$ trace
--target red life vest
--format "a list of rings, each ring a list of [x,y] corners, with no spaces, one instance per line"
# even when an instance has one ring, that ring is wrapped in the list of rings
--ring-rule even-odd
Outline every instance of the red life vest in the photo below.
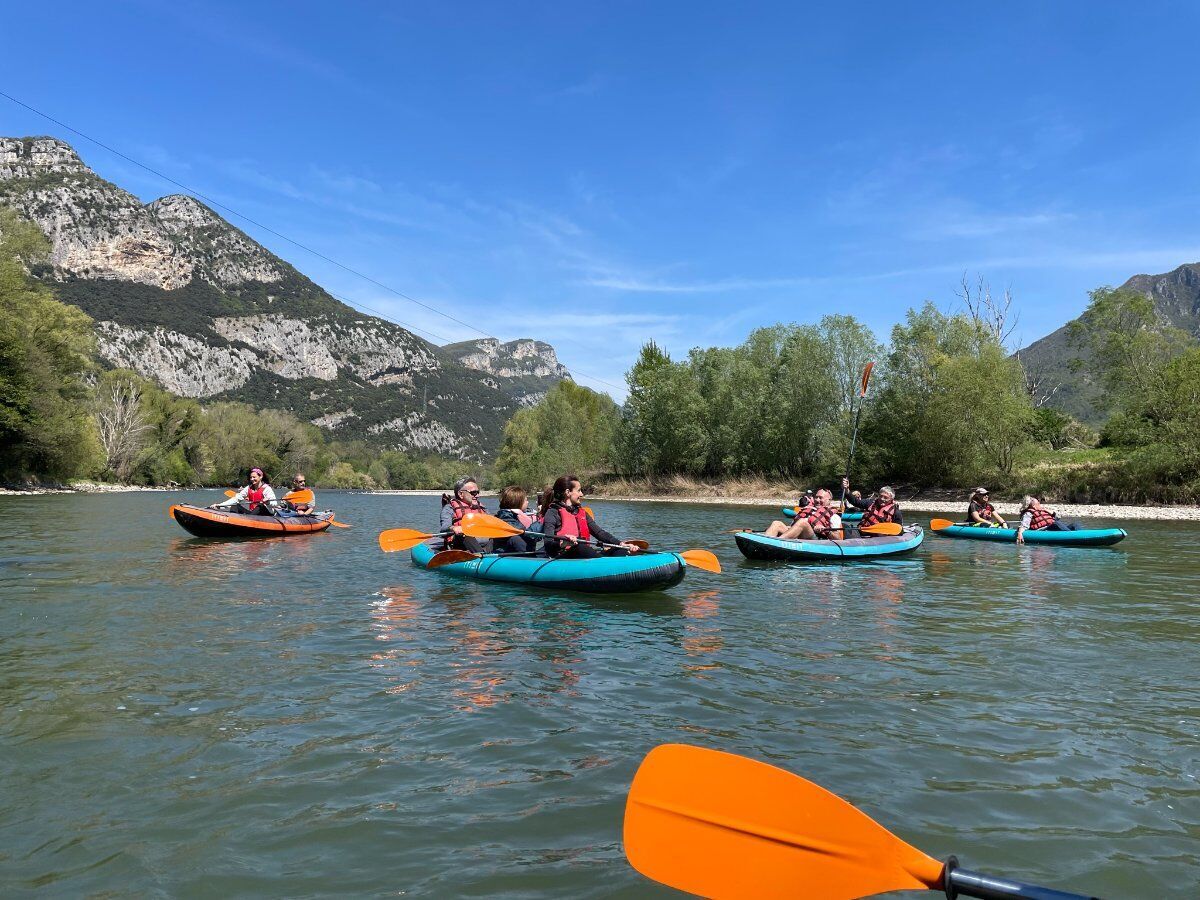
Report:
[[[814,504],[805,512],[805,517],[818,537],[824,537],[828,535],[832,516],[836,511],[833,507]]]
[[[590,540],[590,532],[587,522],[587,514],[581,507],[572,512],[562,505],[558,507],[560,514],[560,527],[555,536],[570,536],[585,540]]]
[[[250,510],[256,509],[259,504],[263,502],[264,498],[264,489],[261,487],[257,489],[247,487],[247,499]]]
[[[880,504],[877,499],[864,513],[860,523],[860,527],[895,521],[894,520],[895,513],[898,507],[894,500],[885,504]]]
[[[1031,520],[1029,530],[1041,530],[1047,528],[1054,523],[1054,516],[1048,511],[1043,508],[1036,508],[1027,510],[1031,515]]]
[[[483,506],[477,500],[470,504],[453,497],[447,502],[452,508],[452,527],[460,525],[462,519],[467,513],[484,511]]]

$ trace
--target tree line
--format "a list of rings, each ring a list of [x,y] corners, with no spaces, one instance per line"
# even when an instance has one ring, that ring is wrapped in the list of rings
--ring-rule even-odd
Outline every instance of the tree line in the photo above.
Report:
[[[964,283],[961,309],[944,312],[931,303],[909,310],[884,344],[852,316],[830,315],[814,325],[779,325],[755,330],[739,347],[696,349],[677,361],[650,341],[626,376],[630,394],[622,408],[580,386],[559,386],[537,407],[522,412],[508,426],[496,465],[496,481],[535,487],[566,471],[598,477],[608,473],[666,483],[673,476],[718,480],[758,476],[799,484],[835,484],[846,469],[861,374],[868,361],[876,361],[858,435],[852,477],[857,484],[965,488],[980,482],[1002,490],[1050,494],[1061,499],[1194,501],[1200,497],[1200,344],[1188,334],[1161,322],[1149,297],[1128,290],[1098,289],[1071,336],[1077,375],[1101,382],[1115,411],[1099,432],[1041,402],[1019,359],[1006,349],[1011,296],[995,303],[985,288],[973,293]]]

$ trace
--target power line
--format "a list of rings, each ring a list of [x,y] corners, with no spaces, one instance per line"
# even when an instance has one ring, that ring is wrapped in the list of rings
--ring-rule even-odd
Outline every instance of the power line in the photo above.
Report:
[[[498,339],[475,326],[365,274],[232,208],[132,157],[1,90],[0,96],[74,134],[200,199],[298,248],[397,296],[465,327],[489,339]],[[453,343],[450,339],[430,331],[406,324],[376,309],[325,290],[332,296],[353,307],[377,316],[407,329],[430,335],[447,343]],[[620,391],[619,386],[598,377],[563,366],[570,372]]]

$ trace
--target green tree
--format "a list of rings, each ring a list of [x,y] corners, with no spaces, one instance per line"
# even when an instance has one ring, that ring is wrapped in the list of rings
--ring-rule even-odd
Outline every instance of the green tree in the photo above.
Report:
[[[672,362],[669,356],[651,341],[643,347],[638,360],[626,376],[630,391],[614,441],[615,462],[621,470],[628,473],[654,476],[672,473],[692,473],[702,471],[707,457],[706,405],[699,391],[698,379],[690,366]]]
[[[86,377],[91,370],[94,347],[90,320],[81,310],[56,301],[48,289],[29,278],[27,267],[45,256],[48,245],[38,229],[9,209],[0,207],[0,477],[68,478],[92,472],[99,464],[100,452],[87,401]]]

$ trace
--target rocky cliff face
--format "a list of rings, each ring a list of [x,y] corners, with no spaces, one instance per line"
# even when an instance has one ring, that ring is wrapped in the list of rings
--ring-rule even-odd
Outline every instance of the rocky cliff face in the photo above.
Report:
[[[367,439],[386,446],[482,459],[498,446],[503,425],[515,410],[567,375],[549,344],[524,339],[503,344],[491,339],[438,348],[390,322],[360,313],[343,304],[197,200],[185,195],[169,195],[148,204],[92,173],[69,145],[54,138],[0,138],[0,203],[13,207],[44,230],[52,246],[49,264],[35,274],[54,283],[61,300],[77,304],[96,319],[100,354],[109,365],[131,368],[183,396],[237,400],[291,410],[340,436]]]

